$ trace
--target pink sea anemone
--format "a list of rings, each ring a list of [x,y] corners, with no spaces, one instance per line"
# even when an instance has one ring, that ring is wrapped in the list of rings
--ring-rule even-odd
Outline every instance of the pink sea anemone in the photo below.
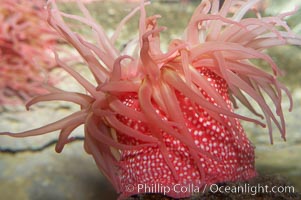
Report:
[[[50,49],[56,45],[58,37],[54,31],[50,27],[47,23],[47,11],[43,7],[44,3],[40,0],[0,0],[1,7],[0,8],[0,105],[7,104],[13,104],[25,101],[38,94],[45,94],[46,90],[41,88],[41,84],[44,82],[48,72],[56,67],[56,63],[51,53]]]
[[[160,33],[166,29],[157,24],[158,15],[147,17],[144,7],[149,3],[143,3],[123,19],[110,38],[99,24],[94,21],[82,3],[77,3],[84,16],[76,16],[60,12],[54,0],[50,0],[48,8],[50,25],[77,50],[94,76],[96,85],[68,66],[56,55],[57,63],[81,84],[86,89],[87,93],[66,92],[56,88],[49,88],[49,94],[36,97],[27,103],[27,108],[38,102],[58,100],[73,102],[80,105],[80,110],[65,118],[40,128],[16,134],[7,132],[0,134],[15,137],[25,137],[39,135],[61,129],[56,147],[56,152],[61,152],[65,144],[73,140],[70,135],[75,128],[83,124],[85,128],[84,147],[87,153],[91,154],[100,170],[113,185],[122,198],[144,192],[138,189],[138,184],[167,186],[171,188],[175,185],[186,186],[193,185],[197,188],[202,188],[206,184],[250,179],[256,175],[254,167],[254,147],[247,138],[239,120],[246,120],[263,126],[268,125],[271,143],[273,141],[272,128],[273,122],[281,133],[282,139],[286,138],[285,124],[281,103],[284,91],[292,102],[288,89],[276,79],[281,73],[272,58],[263,52],[267,48],[286,44],[301,45],[301,38],[293,33],[283,19],[294,12],[268,17],[244,18],[245,14],[254,6],[257,1],[249,0],[225,1],[221,6],[219,0],[204,0],[196,9],[184,33],[183,38],[171,41],[167,53],[160,50]],[[113,46],[123,26],[137,11],[140,11],[139,36],[121,52]],[[64,18],[76,20],[92,28],[95,35],[95,43],[89,42],[82,36],[72,31],[64,21]],[[259,120],[233,113],[237,99],[251,111]],[[179,191],[171,190],[165,193],[176,198],[190,196],[192,191]],[[252,62],[256,59],[262,60],[270,66],[270,70],[263,70]],[[261,111],[257,111],[251,104],[257,103]],[[268,104],[266,99],[271,99],[272,104]],[[265,119],[265,124],[259,119]]]

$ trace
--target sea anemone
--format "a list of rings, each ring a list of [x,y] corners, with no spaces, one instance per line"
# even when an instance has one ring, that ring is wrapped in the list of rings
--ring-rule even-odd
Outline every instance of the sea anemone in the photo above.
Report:
[[[186,187],[193,186],[200,189],[209,184],[230,181],[247,180],[257,175],[254,165],[254,147],[246,136],[239,120],[249,121],[268,128],[271,142],[273,142],[272,132],[274,123],[285,140],[286,137],[285,123],[281,103],[284,91],[292,103],[291,96],[286,87],[277,80],[281,72],[271,57],[263,52],[267,48],[286,44],[301,45],[301,38],[293,33],[284,19],[295,12],[281,14],[277,16],[244,18],[245,14],[259,1],[253,0],[227,0],[221,5],[219,0],[203,0],[196,9],[185,31],[182,39],[171,40],[167,53],[160,50],[160,33],[166,29],[157,24],[158,15],[146,17],[145,7],[149,2],[143,2],[121,21],[114,34],[110,38],[100,25],[96,23],[82,3],[78,0],[78,5],[84,16],[71,15],[59,11],[54,0],[50,0],[48,4],[49,24],[77,50],[94,76],[95,84],[85,78],[79,73],[60,60],[59,56],[54,54],[58,65],[65,70],[84,87],[87,93],[68,92],[49,86],[49,93],[34,98],[27,103],[27,108],[39,102],[58,100],[73,102],[80,105],[80,110],[58,121],[40,128],[16,134],[6,132],[0,134],[15,137],[24,137],[40,135],[61,129],[55,150],[61,152],[65,144],[72,141],[71,132],[83,123],[85,132],[84,147],[87,153],[92,155],[99,169],[113,185],[121,199],[131,195],[147,192],[139,190],[138,184],[149,186],[156,184],[171,188],[175,185]],[[139,36],[120,51],[114,45],[123,25],[140,10]],[[76,20],[92,28],[95,37],[95,43],[72,31],[64,21],[64,18]],[[256,119],[234,113],[237,100],[249,109]],[[191,196],[192,191],[178,191],[170,189],[166,194],[177,198]],[[264,70],[254,64],[254,60],[263,60],[271,69]],[[254,102],[261,111],[253,107]]]
[[[41,88],[41,84],[45,82],[45,77],[48,76],[48,72],[56,67],[56,63],[54,58],[51,53],[50,49],[56,46],[58,37],[56,34],[47,23],[47,11],[43,9],[44,3],[40,0],[0,0],[1,7],[0,8],[0,92],[0,105],[21,103],[28,100],[32,97],[38,94],[45,94],[46,90]],[[52,84],[56,81],[50,78],[48,83]]]

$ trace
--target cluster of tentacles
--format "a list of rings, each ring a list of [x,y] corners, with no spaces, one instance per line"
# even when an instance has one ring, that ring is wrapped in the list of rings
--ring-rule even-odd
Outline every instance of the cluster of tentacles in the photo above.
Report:
[[[47,23],[47,11],[45,10],[43,1],[37,0],[0,0],[1,7],[0,8],[0,91],[0,105],[22,103],[39,94],[44,94],[47,92],[40,86],[45,82],[45,77],[47,77],[49,72],[56,67],[56,63],[51,53],[51,49],[56,48],[58,41],[58,36]],[[48,79],[51,85],[59,81],[52,77]]]

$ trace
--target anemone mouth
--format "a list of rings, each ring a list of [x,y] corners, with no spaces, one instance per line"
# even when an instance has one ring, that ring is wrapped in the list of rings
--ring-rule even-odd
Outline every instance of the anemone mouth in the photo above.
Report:
[[[177,94],[180,93],[190,100],[195,106],[199,106],[219,123],[231,131],[239,144],[243,137],[237,127],[237,119],[249,121],[265,126],[261,121],[237,114],[233,110],[222,96],[198,70],[202,68],[210,71],[222,78],[229,90],[229,94],[235,105],[235,99],[240,101],[244,105],[256,116],[265,118],[272,143],[272,122],[276,125],[285,140],[285,125],[281,103],[283,90],[291,100],[291,96],[287,90],[277,79],[280,74],[280,70],[271,58],[261,51],[267,48],[282,44],[288,44],[301,45],[301,37],[294,35],[283,19],[288,13],[274,17],[250,18],[242,18],[256,1],[226,1],[221,7],[218,0],[209,1],[205,0],[197,7],[187,27],[182,40],[172,40],[168,52],[163,53],[160,48],[160,32],[166,28],[157,26],[157,16],[146,18],[144,6],[148,4],[143,2],[128,15],[124,19],[117,28],[115,34],[109,39],[102,27],[96,23],[82,3],[78,0],[78,6],[83,13],[83,17],[63,13],[58,9],[54,0],[48,0],[48,23],[78,51],[93,75],[96,86],[61,60],[56,53],[55,57],[58,65],[69,73],[86,90],[87,94],[63,91],[57,88],[47,87],[49,94],[36,97],[27,103],[27,107],[39,102],[56,100],[69,101],[80,105],[81,110],[61,120],[37,129],[16,134],[10,133],[0,133],[16,137],[25,137],[43,134],[56,130],[61,130],[56,148],[56,152],[61,152],[65,144],[71,141],[70,135],[76,127],[85,124],[85,137],[84,146],[87,153],[92,154],[99,168],[115,187],[117,191],[121,191],[120,180],[118,176],[120,153],[124,150],[139,150],[153,145],[160,149],[166,163],[176,179],[177,174],[168,156],[168,151],[161,136],[163,132],[178,140],[186,146],[203,177],[203,169],[198,158],[202,155],[214,160],[213,156],[197,147],[185,122]],[[139,37],[134,45],[140,50],[131,55],[119,51],[114,45],[118,35],[125,23],[140,10]],[[64,18],[75,20],[91,27],[95,34],[97,45],[93,44],[80,35],[73,32],[65,22]],[[148,133],[144,134],[120,121],[120,115],[127,118],[148,124]],[[249,62],[253,59],[261,59],[270,65],[272,74]],[[128,105],[132,103],[121,100],[121,96],[135,94],[139,108],[133,109]],[[138,144],[123,144],[118,139],[118,132],[138,141]],[[248,98],[253,99],[261,109],[262,113],[255,110]],[[273,101],[273,107],[267,103],[266,96]],[[202,91],[206,91],[211,100],[206,99]],[[235,9],[230,11],[234,5]]]

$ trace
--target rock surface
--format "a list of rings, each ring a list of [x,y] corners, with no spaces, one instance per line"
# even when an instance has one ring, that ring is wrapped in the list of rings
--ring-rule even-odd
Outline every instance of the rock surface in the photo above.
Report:
[[[9,153],[0,153],[0,199],[13,200],[83,200],[83,199],[88,200],[103,199],[112,200],[117,198],[117,195],[113,189],[100,173],[97,168],[92,158],[86,154],[83,150],[81,142],[74,142],[68,146],[61,155],[54,152],[53,146],[42,151],[33,153],[34,152],[26,152],[13,154]]]

